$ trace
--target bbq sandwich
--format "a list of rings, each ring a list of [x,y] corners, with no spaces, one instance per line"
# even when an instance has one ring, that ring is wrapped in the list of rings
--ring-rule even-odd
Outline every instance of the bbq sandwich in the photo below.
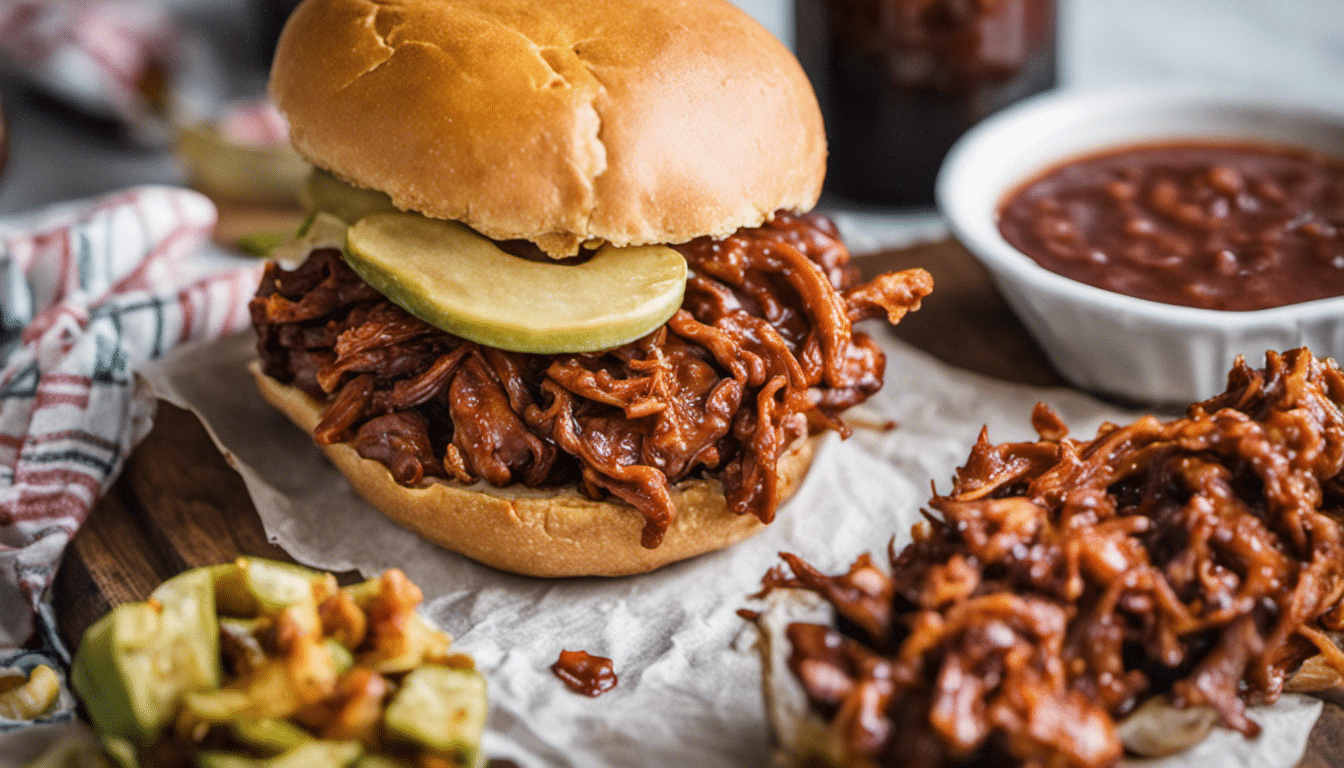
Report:
[[[306,0],[293,15],[278,44],[270,93],[290,122],[292,143],[319,168],[309,187],[315,214],[296,267],[269,266],[252,308],[260,359],[256,377],[266,398],[308,431],[371,504],[440,545],[505,570],[544,576],[632,574],[731,544],[767,524],[804,475],[818,432],[845,429],[840,415],[881,387],[885,360],[875,342],[851,324],[880,316],[895,322],[932,289],[928,273],[914,269],[861,283],[831,222],[811,214],[824,174],[825,146],[820,114],[805,75],[785,48],[735,7],[722,0],[557,2]]]

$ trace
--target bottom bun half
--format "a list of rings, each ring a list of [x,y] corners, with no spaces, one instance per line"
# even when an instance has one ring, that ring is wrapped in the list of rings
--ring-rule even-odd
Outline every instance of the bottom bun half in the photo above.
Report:
[[[650,550],[639,545],[645,518],[632,506],[619,502],[594,500],[582,495],[574,484],[552,488],[495,487],[483,482],[468,485],[432,478],[416,488],[399,485],[382,463],[362,458],[350,444],[338,443],[321,448],[362,497],[394,521],[445,548],[504,571],[540,577],[617,576],[640,573],[730,545],[765,528],[755,517],[728,511],[721,483],[716,479],[689,479],[671,487],[678,512],[659,547]],[[255,360],[249,367],[265,399],[311,436],[326,406],[300,390],[265,376]],[[819,437],[796,441],[778,460],[779,499],[783,502],[797,490],[810,465]]]

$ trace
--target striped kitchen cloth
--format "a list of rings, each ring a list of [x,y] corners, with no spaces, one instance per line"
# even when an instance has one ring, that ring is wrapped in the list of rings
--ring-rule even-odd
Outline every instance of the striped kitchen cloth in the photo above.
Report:
[[[43,91],[89,113],[119,121],[147,134],[156,132],[168,106],[173,79],[184,58],[184,37],[164,3],[142,0],[7,0],[0,2],[0,61]]]
[[[132,376],[135,366],[185,342],[212,338],[247,326],[247,304],[259,278],[259,265],[235,266],[202,276],[196,253],[215,225],[215,206],[199,192],[167,187],[139,187],[91,201],[66,205],[20,222],[0,222],[0,490],[0,649],[22,645],[37,628],[51,630],[51,608],[43,601],[66,545],[120,470],[132,446],[149,430],[155,400]]]

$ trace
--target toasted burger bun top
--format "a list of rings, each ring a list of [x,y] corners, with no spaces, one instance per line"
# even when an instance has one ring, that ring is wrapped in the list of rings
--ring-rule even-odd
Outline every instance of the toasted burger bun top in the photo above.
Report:
[[[310,160],[355,185],[385,191],[399,207],[463,222],[493,239],[530,239],[554,256],[573,255],[582,241],[596,238],[620,245],[682,242],[701,235],[725,236],[741,226],[755,226],[777,209],[806,210],[816,204],[825,170],[825,139],[818,104],[803,71],[784,45],[726,0],[306,0],[291,17],[279,41],[270,81],[271,96],[290,122],[292,143]]]

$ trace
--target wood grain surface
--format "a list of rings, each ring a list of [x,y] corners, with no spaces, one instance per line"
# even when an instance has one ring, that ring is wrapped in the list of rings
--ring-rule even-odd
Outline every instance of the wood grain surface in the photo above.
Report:
[[[188,568],[225,562],[242,555],[261,556],[293,562],[283,550],[269,542],[242,480],[215,447],[196,415],[161,401],[152,431],[133,453],[112,492],[103,498],[73,540],[56,580],[54,597],[63,638],[72,649],[83,630],[111,607],[123,601],[143,600],[160,581]]]
[[[933,275],[934,291],[919,310],[906,316],[892,331],[896,336],[944,361],[969,370],[1017,383],[1049,386],[1062,385],[1063,381],[1050,365],[1043,352],[1014,315],[993,286],[989,273],[973,256],[957,243],[950,240],[861,256],[857,262],[865,277],[900,269],[923,267]]]
[[[291,560],[268,540],[241,479],[214,446],[195,415],[169,405],[161,405],[153,430],[131,456],[125,472],[74,539],[55,583],[55,599],[63,636],[72,649],[85,628],[116,603],[144,598],[162,580],[186,568],[230,560],[244,554]],[[900,338],[956,366],[1011,381],[1039,385],[1058,385],[1063,382],[996,292],[986,271],[961,246],[949,241],[859,257],[859,265],[866,275],[920,265],[934,274],[936,296],[892,331]],[[1328,700],[1299,768],[1337,768],[1344,765],[1344,698]]]

